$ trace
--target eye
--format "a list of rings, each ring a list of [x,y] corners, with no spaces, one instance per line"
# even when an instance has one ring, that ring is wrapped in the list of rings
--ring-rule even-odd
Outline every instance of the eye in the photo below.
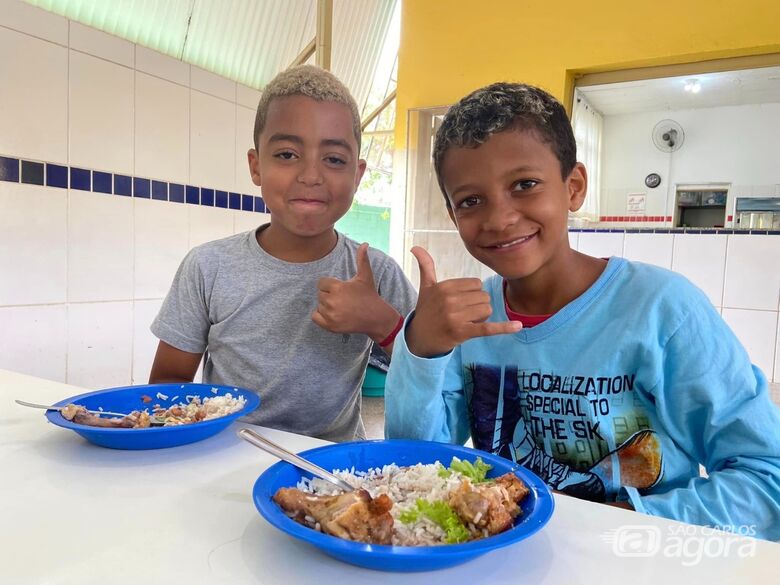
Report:
[[[282,151],[273,155],[275,156],[273,157],[278,158],[284,160],[291,160],[297,157],[295,153],[291,151]]]
[[[332,156],[326,156],[324,160],[329,164],[337,166],[342,166],[347,164],[347,161],[342,157],[336,156],[330,155]]]
[[[539,181],[531,179],[525,179],[517,182],[513,185],[512,190],[515,191],[524,191],[532,188],[539,184]]]
[[[481,201],[479,197],[475,195],[471,195],[458,202],[456,206],[459,209],[467,209],[478,205]]]

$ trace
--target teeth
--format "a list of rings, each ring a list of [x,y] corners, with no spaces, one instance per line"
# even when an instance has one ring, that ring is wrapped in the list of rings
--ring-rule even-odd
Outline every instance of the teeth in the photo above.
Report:
[[[526,240],[530,238],[530,236],[526,236],[513,241],[509,242],[505,244],[500,244],[494,247],[501,248],[505,248],[516,244]]]

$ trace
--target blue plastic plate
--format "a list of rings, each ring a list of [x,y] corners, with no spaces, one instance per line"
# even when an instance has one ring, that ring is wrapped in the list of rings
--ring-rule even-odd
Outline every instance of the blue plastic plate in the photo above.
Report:
[[[186,401],[187,396],[213,397],[229,393],[234,397],[242,396],[247,400],[244,409],[230,415],[186,425],[137,429],[122,429],[94,427],[74,423],[67,420],[57,411],[46,411],[46,417],[51,423],[74,431],[92,443],[109,448],[135,450],[166,448],[196,442],[212,436],[224,429],[234,420],[255,410],[260,405],[260,398],[255,392],[230,386],[174,383],[141,385],[106,389],[75,396],[58,402],[54,406],[63,406],[70,403],[81,405],[89,409],[125,413],[146,408],[151,412],[151,407],[157,404],[166,407]],[[152,402],[144,403],[142,396],[152,397]],[[168,399],[158,398],[158,393]]]
[[[538,476],[502,457],[460,446],[433,442],[405,440],[381,440],[330,445],[302,452],[302,456],[328,470],[355,468],[358,472],[393,463],[402,466],[420,463],[428,464],[439,461],[447,467],[453,456],[474,462],[478,456],[493,467],[487,476],[496,477],[511,471],[525,482],[532,492],[521,504],[522,512],[512,529],[495,536],[462,544],[412,547],[408,546],[373,545],[349,541],[321,533],[290,520],[271,498],[280,487],[295,487],[299,480],[311,475],[285,462],[276,463],[265,471],[257,480],[253,489],[253,499],[261,515],[274,526],[293,537],[316,546],[327,554],[348,563],[376,570],[412,572],[438,569],[459,564],[498,548],[514,544],[532,535],[545,525],[553,514],[554,502],[548,487]]]

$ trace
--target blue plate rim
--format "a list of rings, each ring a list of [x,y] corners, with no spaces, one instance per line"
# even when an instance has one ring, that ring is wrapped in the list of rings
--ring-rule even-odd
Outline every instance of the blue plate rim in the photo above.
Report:
[[[522,479],[531,490],[537,502],[532,512],[521,520],[521,524],[526,526],[521,538],[512,529],[487,538],[459,544],[428,546],[408,546],[368,544],[350,541],[316,531],[292,520],[269,498],[265,501],[259,502],[258,493],[262,488],[261,482],[268,481],[288,468],[298,468],[283,461],[277,462],[262,473],[254,483],[252,493],[255,506],[262,516],[277,529],[318,547],[336,552],[359,556],[384,556],[396,558],[426,556],[445,557],[478,554],[511,545],[531,537],[549,522],[555,507],[553,495],[543,480],[526,468],[501,456],[463,446],[439,442],[404,439],[376,439],[320,446],[298,453],[303,457],[338,447],[361,444],[390,444],[412,447],[422,444],[443,446],[468,456],[478,455],[486,462],[501,465],[501,473],[512,472]]]
[[[221,417],[195,423],[201,429],[232,421],[257,409],[260,405],[261,400],[256,392],[236,386],[220,384],[186,383],[171,382],[171,383],[132,385],[101,389],[73,396],[56,402],[51,406],[64,406],[71,403],[78,404],[78,400],[118,391],[149,389],[175,386],[186,387],[220,388],[231,392],[240,392],[246,397],[247,403],[240,411]],[[148,434],[185,432],[192,429],[193,425],[178,425],[165,427],[135,428],[116,428],[98,427],[79,424],[66,420],[59,411],[46,411],[45,415],[49,422],[57,426],[75,431],[104,432],[118,435],[127,434],[137,435],[141,433]]]

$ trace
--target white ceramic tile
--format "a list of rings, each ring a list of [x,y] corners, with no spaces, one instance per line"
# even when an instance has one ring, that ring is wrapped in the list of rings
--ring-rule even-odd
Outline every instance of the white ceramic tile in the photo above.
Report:
[[[271,214],[261,213],[255,213],[239,211],[234,211],[234,233],[240,233],[255,229],[261,225],[270,222]]]
[[[261,91],[241,84],[236,84],[236,103],[240,105],[256,111],[259,101],[261,95]]]
[[[58,45],[14,31],[0,27],[0,55],[6,56],[0,60],[0,153],[53,162],[67,162],[67,49]],[[24,55],[24,59],[11,57]]]
[[[32,6],[25,2],[18,0],[0,0],[0,25],[65,46],[68,44],[68,20],[63,17],[39,8]]]
[[[105,303],[68,304],[68,360],[67,383],[91,389],[97,389],[129,385],[131,380],[132,338],[133,333],[132,302],[109,302]]]
[[[70,48],[79,51],[131,68],[134,66],[134,44],[128,41],[74,21],[70,21]]]
[[[220,76],[195,66],[191,66],[191,87],[196,90],[203,92],[230,102],[235,103],[236,99],[236,82]]]
[[[68,229],[68,301],[73,302],[133,299],[133,202],[131,198],[87,192],[70,191]]]
[[[248,150],[254,147],[252,134],[254,127],[255,111],[237,105],[236,110],[236,131],[235,154],[235,191],[242,193],[253,194],[259,193],[259,188],[252,182],[249,170],[247,155]]]
[[[181,85],[189,86],[190,76],[190,65],[179,60],[139,45],[135,45],[135,68],[140,71],[174,82]]]
[[[671,270],[674,235],[668,234],[641,233],[626,233],[624,243],[624,257],[628,259],[658,266]]]
[[[412,235],[412,241],[408,248],[410,249],[414,246],[420,246],[426,249],[434,260],[437,279],[440,281],[454,278],[471,277],[482,278],[483,274],[487,269],[467,252],[458,233],[454,232],[417,232]],[[409,277],[415,287],[419,288],[419,268],[415,257],[409,254]]]
[[[743,235],[730,235],[728,240],[723,307],[771,310],[776,311],[780,302],[780,241],[779,236]]]
[[[21,307],[0,307],[0,320],[3,332],[0,336],[0,369],[5,369],[64,383],[66,377],[67,333],[66,306],[63,304]]]
[[[70,160],[73,165],[129,174],[133,173],[133,71],[125,67],[75,51],[70,51],[70,81],[69,116]]]
[[[203,243],[223,238],[234,234],[234,213],[230,210],[202,206],[186,205],[189,212],[189,247],[190,249]]]
[[[132,374],[132,384],[143,384],[148,383],[150,373],[159,340],[150,332],[150,326],[159,311],[162,301],[161,299],[143,301],[135,301],[133,315],[133,351]]]
[[[574,250],[578,250],[579,240],[579,232],[574,232],[570,231],[568,232],[569,242],[570,248]]]
[[[186,184],[189,176],[189,88],[143,73],[135,72],[135,175],[166,180]]]
[[[582,232],[579,234],[578,251],[582,253],[601,258],[607,258],[613,256],[623,256],[624,233],[596,232]]]
[[[67,244],[66,229],[67,207],[67,190],[19,184],[0,183],[0,305],[22,305],[66,302],[66,252]]]
[[[191,91],[190,158],[190,184],[200,186],[231,191],[234,184],[236,171],[235,156],[236,135],[235,131],[236,105],[197,91]]]
[[[746,349],[752,362],[761,369],[770,381],[773,377],[775,356],[775,348],[778,325],[778,311],[761,311],[723,308],[723,317]]]
[[[695,234],[676,234],[674,237],[673,270],[685,276],[704,291],[714,305],[721,306],[722,302],[724,281],[727,238],[721,235]]]
[[[496,274],[493,270],[486,266],[480,263],[478,265],[479,269],[479,273],[477,277],[484,281],[488,278],[493,276]]]
[[[179,264],[188,250],[189,234],[189,218],[187,206],[151,200],[136,199],[134,211],[135,216],[134,229],[134,265],[135,269],[134,288],[134,299],[152,298],[161,298],[167,293]]]

